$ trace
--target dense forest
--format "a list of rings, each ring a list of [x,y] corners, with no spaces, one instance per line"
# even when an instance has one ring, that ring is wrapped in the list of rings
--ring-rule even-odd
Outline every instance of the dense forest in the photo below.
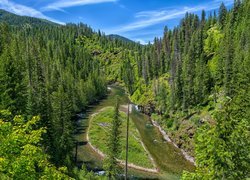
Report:
[[[165,27],[163,37],[155,39],[152,44],[142,45],[116,35],[107,36],[100,31],[96,32],[84,24],[74,24],[60,25],[39,19],[19,16],[0,10],[0,179],[76,179],[99,178],[83,169],[77,169],[73,157],[75,122],[77,113],[86,111],[89,105],[97,102],[108,94],[107,85],[117,82],[126,89],[132,102],[138,105],[139,109],[160,124],[178,146],[196,158],[196,172],[183,172],[182,179],[244,179],[250,176],[250,128],[249,124],[250,108],[250,1],[235,0],[234,6],[229,10],[222,3],[218,12],[207,14],[203,10],[201,16],[187,13],[178,26],[173,29]]]

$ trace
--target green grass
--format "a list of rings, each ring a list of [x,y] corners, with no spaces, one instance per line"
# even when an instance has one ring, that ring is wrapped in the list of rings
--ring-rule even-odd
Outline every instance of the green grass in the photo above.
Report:
[[[106,144],[108,140],[108,132],[110,131],[113,114],[113,109],[112,107],[108,107],[103,111],[99,113],[93,117],[90,123],[89,136],[91,144],[106,154],[108,150]],[[135,126],[132,120],[130,120],[129,133],[129,155],[128,159],[129,163],[132,163],[139,166],[147,168],[153,168],[152,162],[149,158],[147,153],[142,146],[140,142],[140,135]],[[121,130],[122,132],[121,137],[122,151],[118,159],[125,160],[125,145],[126,141],[125,136],[126,138],[126,115],[124,112],[120,112],[120,117],[122,120],[122,126]]]

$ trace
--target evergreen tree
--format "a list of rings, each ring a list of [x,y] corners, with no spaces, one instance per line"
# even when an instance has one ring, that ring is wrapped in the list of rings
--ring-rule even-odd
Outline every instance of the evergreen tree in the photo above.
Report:
[[[16,59],[21,56],[16,55],[20,52],[15,50],[15,46],[17,42],[16,41],[12,41],[11,45],[10,43],[10,48],[4,50],[3,54],[0,57],[0,84],[1,92],[0,101],[0,105],[2,109],[7,109],[14,113],[24,113],[25,103],[26,103],[25,96],[26,95],[25,91],[25,87],[24,82],[25,84],[24,75],[22,70],[23,68],[21,59]]]
[[[219,20],[219,23],[223,28],[226,22],[227,10],[223,2],[222,2],[219,9],[219,18],[218,16]]]
[[[62,86],[63,85],[60,85],[57,92],[52,93],[52,112],[53,144],[53,149],[52,147],[53,153],[52,160],[57,165],[65,164],[69,166],[70,165],[68,161],[71,155],[71,150],[73,146],[72,131],[71,114],[72,106],[70,103],[69,99]]]
[[[249,125],[248,121],[246,117],[247,113],[241,114],[241,118],[237,115],[235,116],[234,114],[239,112],[237,106],[234,102],[230,102],[231,98],[229,102],[225,103],[225,107],[224,107],[217,112],[215,116],[216,121],[216,125],[211,125],[207,124],[202,126],[197,133],[196,138],[196,158],[197,168],[195,173],[191,173],[185,172],[182,177],[182,179],[239,179],[246,179],[249,175],[249,164],[250,160],[249,155],[250,141],[249,130]],[[247,109],[250,110],[248,105]]]
[[[117,96],[116,101],[114,108],[114,112],[113,119],[109,136],[109,139],[107,143],[107,146],[109,150],[109,154],[108,152],[107,157],[105,164],[105,168],[107,172],[107,177],[110,179],[115,179],[118,173],[118,164],[117,159],[119,155],[121,152],[121,146],[120,142],[121,134],[121,130],[120,130],[122,122],[121,121],[119,113],[119,100]]]
[[[170,130],[174,133],[183,122],[193,123],[194,116],[189,117],[193,112],[197,116],[205,114],[212,114],[222,99],[229,98],[233,99],[230,105],[215,116],[216,123],[205,126],[198,132],[197,139],[197,161],[198,167],[197,172],[201,178],[241,178],[245,178],[248,163],[246,150],[243,146],[248,146],[247,133],[244,129],[248,129],[249,109],[250,45],[250,13],[250,1],[235,0],[233,7],[228,11],[222,2],[217,19],[215,11],[210,13],[207,18],[204,10],[201,14],[201,19],[195,14],[187,13],[178,26],[172,30],[165,27],[163,38],[155,38],[154,43],[142,46],[140,44],[106,36],[98,30],[97,34],[85,24],[69,24],[62,26],[29,17],[20,17],[9,14],[0,10],[1,20],[9,23],[0,23],[0,108],[9,110],[16,114],[22,114],[28,117],[39,115],[42,119],[34,125],[38,128],[47,128],[47,133],[42,135],[42,144],[44,151],[48,153],[57,166],[62,165],[70,166],[70,157],[72,149],[72,138],[73,116],[80,111],[86,110],[87,105],[96,102],[107,94],[107,82],[123,82],[130,94],[131,99],[141,106],[150,106],[152,112],[166,115],[162,118],[169,116],[176,126]],[[201,122],[195,123],[194,127],[199,126]],[[204,133],[208,129],[209,137]],[[218,152],[213,148],[218,146]],[[238,136],[242,135],[242,141]]]

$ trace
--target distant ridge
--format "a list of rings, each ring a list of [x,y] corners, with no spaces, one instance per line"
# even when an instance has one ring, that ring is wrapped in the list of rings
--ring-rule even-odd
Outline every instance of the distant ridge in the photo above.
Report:
[[[47,20],[45,19],[36,18],[27,16],[23,16],[17,15],[13,13],[6,11],[2,9],[0,9],[0,22],[4,22],[10,25],[18,26],[21,25],[25,24],[38,25],[50,25],[59,26],[61,25]]]
[[[127,42],[135,42],[125,37],[119,35],[113,34],[111,34],[106,36],[113,40],[116,39]]]
[[[9,25],[16,26],[20,26],[25,24],[29,24],[33,26],[51,26],[49,25],[56,26],[61,26],[61,25],[50,21],[45,19],[38,18],[26,16],[20,16],[2,9],[0,9],[0,23],[3,22],[7,23]],[[106,36],[112,40],[116,40],[115,39],[122,41],[126,43],[134,43],[134,41],[122,36],[114,34],[111,34]],[[70,22],[69,25],[71,24]]]

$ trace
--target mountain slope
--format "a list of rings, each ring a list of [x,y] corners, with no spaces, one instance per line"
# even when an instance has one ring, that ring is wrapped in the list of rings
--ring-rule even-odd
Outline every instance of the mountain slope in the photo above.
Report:
[[[51,25],[56,26],[60,26],[62,25],[49,21],[49,20],[37,18],[33,17],[16,15],[17,14],[12,13],[2,9],[0,9],[0,22],[4,22],[10,25],[14,25],[17,26],[27,24],[31,24],[34,26],[44,26]],[[121,41],[125,43],[133,43],[135,42],[125,37],[115,34],[106,35],[109,40],[117,40]]]
[[[115,34],[111,34],[106,36],[113,40],[117,39],[118,40],[124,41],[125,42],[129,42],[127,43],[131,42],[135,42],[125,37]]]
[[[60,25],[53,22],[49,21],[45,19],[36,18],[27,16],[20,16],[9,12],[2,9],[0,9],[0,22],[4,22],[10,25],[16,25],[31,24],[36,26],[40,25],[44,26],[45,25],[49,25],[60,26]]]

